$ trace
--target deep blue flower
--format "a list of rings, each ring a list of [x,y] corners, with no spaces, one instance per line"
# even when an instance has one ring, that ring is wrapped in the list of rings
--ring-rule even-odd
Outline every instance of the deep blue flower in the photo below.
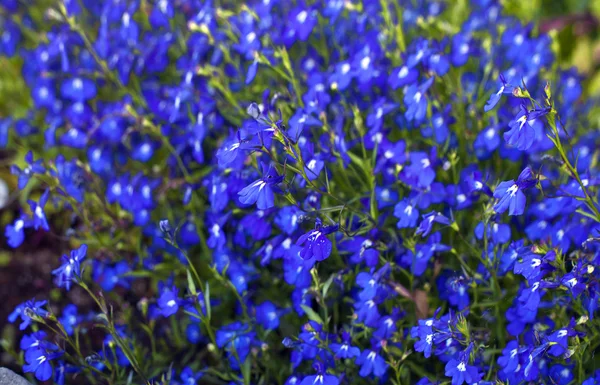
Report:
[[[400,220],[397,223],[397,228],[414,228],[416,225],[420,214],[418,208],[414,207],[410,200],[404,199],[395,205],[394,210],[394,216]]]
[[[49,195],[49,190],[46,190],[42,195],[37,203],[33,201],[29,201],[30,208],[33,214],[33,219],[32,217],[31,225],[35,228],[37,231],[40,227],[46,231],[49,231],[49,227],[44,210],[44,207],[48,199]]]
[[[494,206],[494,210],[498,213],[502,213],[508,210],[510,215],[522,215],[525,209],[526,202],[526,198],[524,192],[522,191],[536,184],[536,178],[531,169],[527,166],[520,174],[516,182],[512,180],[501,182],[496,188],[493,197],[499,200]]]
[[[78,249],[70,251],[70,256],[63,255],[62,260],[63,264],[57,269],[53,270],[52,274],[56,276],[56,283],[58,287],[65,287],[67,291],[71,289],[71,282],[81,275],[81,261],[85,258],[87,251],[87,245],[83,244]]]
[[[5,229],[5,235],[8,241],[8,245],[13,248],[17,248],[23,243],[25,236],[24,229],[34,226],[32,222],[26,215],[22,215],[16,219],[12,225],[8,224]]]
[[[351,345],[352,339],[350,335],[347,331],[342,331],[342,339],[341,343],[331,343],[330,346],[331,349],[337,358],[342,358],[346,359],[360,357],[360,349],[357,347]]]
[[[256,320],[261,326],[267,330],[272,330],[278,328],[280,320],[281,313],[272,302],[266,301],[256,307]]]
[[[425,238],[431,231],[434,223],[439,223],[445,225],[451,225],[452,223],[449,218],[445,217],[444,215],[439,212],[433,211],[423,215],[423,219],[419,225],[418,229],[416,231],[416,235],[420,235]]]
[[[57,156],[55,164],[56,168],[56,172],[53,174],[60,180],[60,188],[77,201],[77,202],[82,203],[84,198],[83,177],[83,170],[76,164],[76,160],[66,161],[62,154]]]
[[[19,316],[22,322],[19,326],[20,330],[24,330],[30,325],[32,320],[31,316],[33,315],[44,318],[49,312],[41,308],[48,302],[46,301],[36,301],[33,299],[20,304],[17,306],[9,316],[8,319],[10,323],[14,323]]]
[[[302,246],[302,250],[300,252],[300,256],[304,259],[309,259],[314,256],[317,261],[321,261],[329,257],[332,250],[332,243],[327,237],[327,235],[338,230],[338,225],[322,226],[320,222],[317,222],[314,230],[312,230],[299,237],[296,244]]]
[[[178,297],[178,289],[175,287],[164,287],[158,300],[158,305],[160,309],[160,313],[165,317],[169,317],[177,312],[181,301]]]
[[[501,98],[502,94],[512,94],[514,87],[508,84],[506,80],[502,74],[500,74],[499,78],[501,85],[499,90],[491,95],[484,108],[484,111],[487,112],[494,108]]]
[[[504,138],[509,146],[515,147],[519,150],[524,151],[529,149],[533,145],[536,138],[536,133],[534,127],[533,127],[536,120],[545,115],[550,111],[550,108],[527,110],[523,105],[519,113],[509,124],[510,130],[504,133]]]
[[[18,187],[20,190],[24,189],[29,181],[33,175],[38,174],[42,174],[45,172],[45,168],[43,166],[43,160],[41,159],[34,161],[33,154],[30,150],[25,157],[25,161],[27,162],[27,166],[22,170],[15,165],[11,165],[11,173],[18,176]]]
[[[356,360],[356,364],[361,366],[359,373],[360,377],[366,377],[372,374],[376,377],[382,377],[386,373],[388,366],[383,357],[378,354],[377,350],[374,348],[371,350],[366,348]]]
[[[445,365],[445,375],[451,377],[452,377],[452,385],[460,385],[466,382],[468,384],[475,384],[479,381],[481,377],[476,366],[469,365],[469,360],[470,348],[459,354],[459,359],[452,359]]]
[[[407,64],[397,68],[392,71],[387,81],[394,90],[398,88],[413,84],[418,80],[419,71],[415,68],[410,68]]]
[[[202,378],[204,373],[201,371],[196,372],[198,373],[194,373],[190,367],[185,367],[182,371],[180,376],[181,384],[182,385],[196,385],[201,378]]]
[[[75,77],[70,79],[63,81],[61,88],[61,92],[64,97],[73,101],[83,101],[91,99],[96,96],[96,84],[92,80],[85,78],[79,77]]]
[[[434,77],[428,79],[420,85],[413,84],[408,87],[404,95],[404,102],[407,107],[405,114],[406,119],[410,121],[414,120],[418,123],[422,122],[426,116],[428,102],[425,94],[426,92],[434,82]]]
[[[23,367],[23,371],[27,373],[35,373],[36,380],[45,381],[51,378],[53,370],[50,361],[59,357],[63,354],[56,345],[50,344],[45,344],[44,348],[35,348],[27,350],[25,354],[25,359],[26,363]]]

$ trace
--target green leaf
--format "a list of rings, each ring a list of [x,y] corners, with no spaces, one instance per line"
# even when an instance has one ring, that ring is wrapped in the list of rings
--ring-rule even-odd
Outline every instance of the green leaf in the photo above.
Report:
[[[189,290],[191,294],[195,296],[197,293],[196,287],[189,269],[186,270],[187,274],[188,290]]]
[[[208,281],[206,284],[206,289],[204,293],[204,299],[207,312],[207,315],[208,319],[211,319],[211,312],[210,293],[210,287]]]
[[[323,286],[322,293],[323,298],[326,298],[326,296],[334,279],[336,274],[332,274],[329,278],[324,284]]]
[[[320,323],[322,325],[324,325],[324,323],[320,316],[311,308],[305,305],[301,305],[302,308],[305,312],[310,320]]]

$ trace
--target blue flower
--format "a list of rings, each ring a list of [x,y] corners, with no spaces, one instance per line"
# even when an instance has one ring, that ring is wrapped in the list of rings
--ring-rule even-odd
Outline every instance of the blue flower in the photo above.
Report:
[[[419,339],[414,346],[415,350],[424,354],[425,358],[429,358],[431,355],[433,347],[434,336],[434,332],[432,327],[434,323],[433,319],[429,319],[427,320],[418,320],[418,326],[412,327],[410,333],[412,338]]]
[[[194,373],[190,367],[185,367],[182,371],[180,375],[181,385],[196,385],[201,378],[202,378],[204,373],[201,371]]]
[[[430,233],[434,223],[439,223],[445,225],[451,225],[452,223],[449,219],[439,212],[433,211],[423,215],[423,219],[420,224],[416,231],[416,235],[422,235],[420,236],[425,237]]]
[[[529,167],[526,167],[520,174],[516,182],[512,180],[501,182],[496,188],[493,197],[499,200],[493,207],[497,213],[502,213],[509,209],[509,215],[522,215],[525,209],[526,197],[522,191],[536,184],[536,178],[532,171]]]
[[[158,300],[158,304],[161,314],[165,317],[169,317],[177,312],[179,308],[180,300],[178,297],[178,289],[175,287],[170,288],[164,287]]]
[[[5,229],[5,235],[8,240],[8,245],[13,248],[17,248],[23,243],[25,236],[24,229],[27,228],[32,227],[33,225],[30,219],[26,215],[22,215],[16,219],[12,225],[7,225]]]
[[[56,168],[56,172],[54,174],[59,180],[60,184],[60,188],[77,201],[77,202],[82,203],[84,198],[83,179],[83,170],[76,164],[76,160],[68,161],[67,162],[62,154],[57,156],[55,164]]]
[[[433,83],[434,79],[433,77],[428,79],[420,85],[413,84],[409,86],[404,95],[404,102],[407,107],[405,114],[406,119],[410,121],[415,120],[418,124],[424,120],[427,110],[427,99],[425,95],[426,92]]]
[[[469,365],[469,354],[468,349],[459,355],[459,359],[452,359],[445,365],[445,375],[451,377],[452,377],[452,385],[460,385],[466,382],[468,384],[475,384],[479,381],[481,377],[476,366]]]
[[[44,318],[48,315],[48,311],[41,308],[46,305],[47,301],[35,301],[35,299],[32,299],[23,303],[22,303],[15,308],[8,318],[9,322],[14,323],[19,316],[22,322],[19,326],[20,330],[24,330],[30,325],[32,320],[31,315],[33,315]]]
[[[35,161],[33,159],[33,154],[30,150],[25,157],[25,161],[27,162],[27,166],[22,170],[15,165],[11,165],[11,173],[18,176],[18,187],[20,190],[24,189],[29,181],[33,175],[38,174],[42,174],[45,172],[45,168],[43,166],[43,160],[39,159]]]
[[[484,108],[484,111],[487,112],[494,108],[501,98],[502,94],[512,94],[514,87],[507,83],[503,75],[501,73],[499,77],[501,84],[501,86],[499,90],[491,95]]]
[[[269,330],[275,329],[279,327],[280,318],[281,314],[276,307],[271,301],[266,301],[256,307],[256,319],[257,323],[261,325],[264,329]]]
[[[44,211],[44,207],[48,199],[49,195],[49,190],[46,190],[42,195],[37,203],[33,201],[29,201],[30,208],[33,214],[32,222],[31,224],[37,231],[40,227],[46,231],[49,231],[49,226]]]
[[[416,225],[420,214],[418,208],[414,207],[410,200],[405,198],[395,205],[394,210],[394,216],[400,220],[397,223],[397,228],[414,228]]]
[[[59,357],[63,354],[56,345],[47,343],[44,347],[30,349],[25,352],[25,358],[26,364],[22,366],[25,373],[35,373],[36,380],[45,381],[51,378],[53,370],[50,361]]]
[[[238,194],[240,197],[240,202],[244,204],[249,205],[256,203],[256,207],[260,210],[265,210],[274,206],[275,204],[275,198],[273,194],[273,187],[280,183],[284,178],[278,174],[276,169],[270,165],[269,166],[263,165],[263,177],[253,182],[249,185],[243,188]]]
[[[95,82],[89,79],[80,77],[76,77],[63,81],[61,88],[61,92],[64,97],[71,100],[76,101],[83,101],[91,99],[96,96],[96,86]]]
[[[383,357],[378,354],[377,350],[374,347],[372,350],[366,349],[362,352],[360,356],[356,360],[356,364],[361,367],[359,373],[360,377],[366,377],[372,374],[376,377],[382,377],[386,373],[388,366]]]
[[[517,116],[509,123],[510,130],[504,133],[504,138],[509,146],[515,147],[519,150],[524,151],[528,150],[532,146],[536,139],[536,133],[533,126],[536,120],[545,115],[550,111],[550,108],[536,109],[528,111],[525,107],[522,106],[521,110]]]
[[[392,71],[387,81],[394,90],[398,88],[413,84],[417,81],[419,72],[416,68],[410,68],[407,64],[397,68]]]
[[[338,225],[326,226],[322,226],[320,222],[316,222],[315,229],[299,237],[296,243],[298,245],[304,245],[299,255],[304,259],[310,259],[314,256],[317,261],[321,261],[329,257],[332,250],[332,243],[327,237],[327,235],[338,230]]]
[[[71,287],[71,282],[76,279],[81,275],[81,271],[80,267],[81,261],[85,258],[87,251],[87,245],[83,244],[78,249],[70,251],[70,256],[63,255],[62,258],[63,264],[57,269],[53,270],[52,274],[57,276],[56,279],[56,283],[58,287],[65,287],[68,292]]]
[[[360,356],[360,349],[357,347],[351,345],[351,341],[352,339],[350,335],[347,331],[342,331],[342,343],[331,343],[330,347],[336,358],[341,358],[346,359],[355,358]]]

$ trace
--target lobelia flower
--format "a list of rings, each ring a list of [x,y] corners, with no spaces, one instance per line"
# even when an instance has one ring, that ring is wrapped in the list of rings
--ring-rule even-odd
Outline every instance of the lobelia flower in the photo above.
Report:
[[[266,301],[256,307],[256,319],[257,323],[261,325],[265,330],[273,330],[278,328],[280,320],[281,313],[271,301]]]
[[[79,77],[75,77],[70,79],[63,81],[61,88],[61,92],[64,97],[73,101],[85,101],[94,98],[96,95],[96,84],[91,80],[84,78]]]
[[[32,222],[26,215],[22,214],[21,216],[16,219],[12,225],[8,224],[5,229],[5,235],[7,238],[8,245],[13,248],[17,248],[23,243],[25,236],[24,229],[34,226]]]
[[[407,65],[402,66],[397,68],[392,71],[388,79],[389,85],[395,90],[401,87],[408,85],[414,84],[418,78],[419,72],[416,68],[412,68]]]
[[[476,366],[469,365],[469,358],[473,343],[471,343],[467,349],[460,353],[458,359],[452,359],[445,365],[445,375],[452,378],[452,385],[460,385],[466,382],[468,384],[474,384],[478,382],[481,377]]]
[[[327,237],[328,234],[338,231],[339,225],[322,226],[320,220],[316,220],[315,229],[299,237],[296,244],[302,246],[302,250],[300,252],[300,256],[304,259],[309,259],[314,256],[317,261],[321,261],[329,257],[332,250],[332,243]]]
[[[245,362],[246,358],[250,352],[250,349],[256,335],[249,326],[237,321],[221,327],[216,333],[216,343],[219,348],[224,348],[232,368],[237,369]]]
[[[342,333],[341,343],[331,343],[329,346],[335,355],[336,358],[341,358],[346,359],[355,358],[360,356],[360,349],[357,347],[351,345],[352,339],[350,333],[344,330]]]
[[[356,364],[361,366],[359,373],[360,377],[366,377],[372,374],[376,377],[382,377],[386,373],[388,366],[383,357],[378,354],[379,347],[379,343],[372,343],[372,347],[370,350],[366,348],[356,360]]]
[[[416,225],[420,214],[418,208],[414,207],[411,201],[405,198],[394,206],[394,216],[400,220],[397,223],[397,228],[414,228]]]
[[[501,182],[496,188],[493,197],[499,200],[494,206],[493,209],[500,214],[508,210],[510,215],[522,215],[524,211],[526,203],[526,198],[524,192],[522,191],[533,186],[537,183],[537,179],[532,170],[527,166],[519,175],[516,181],[512,180]]]
[[[62,258],[63,264],[57,269],[53,270],[52,274],[56,276],[56,283],[58,287],[64,287],[68,291],[70,290],[72,281],[81,275],[80,263],[85,258],[87,251],[87,245],[83,244],[78,249],[70,251],[70,256],[63,255]]]
[[[428,102],[425,96],[426,92],[434,82],[434,78],[432,76],[420,85],[411,84],[406,90],[404,94],[404,102],[407,108],[405,115],[407,120],[419,123],[423,121],[426,115]]]
[[[317,373],[318,374],[306,376],[299,385],[339,385],[340,381],[339,378],[334,375],[330,375],[326,374],[326,367],[320,362],[314,362],[316,363],[312,366]]]
[[[543,256],[541,256],[530,251],[519,250],[523,253],[520,254],[518,259],[515,263],[513,271],[516,274],[520,274],[531,282],[536,282],[540,280],[548,270],[554,269],[550,263],[554,261],[557,253],[553,250],[551,250]]]
[[[34,161],[33,154],[30,150],[25,156],[25,161],[27,162],[27,166],[22,170],[16,165],[11,165],[11,174],[18,176],[18,187],[20,190],[24,189],[29,181],[33,175],[38,174],[42,174],[46,171],[42,164],[43,164],[43,160],[41,159]]]
[[[36,380],[45,381],[51,378],[53,370],[50,361],[59,357],[62,356],[63,352],[59,350],[58,346],[47,342],[43,347],[39,347],[27,350],[25,354],[25,359],[26,363],[23,367],[23,371],[27,373],[35,373]]]
[[[533,144],[536,138],[536,133],[533,127],[536,120],[550,112],[550,107],[539,109],[527,110],[525,106],[521,106],[521,110],[513,120],[509,124],[510,130],[504,133],[503,137],[509,146],[515,147],[519,150],[524,151],[528,150]]]
[[[445,225],[452,225],[451,220],[439,212],[433,211],[423,215],[423,219],[419,225],[416,231],[415,235],[420,235],[425,238],[431,231],[434,223],[439,223]]]
[[[33,214],[32,223],[33,228],[37,231],[40,227],[46,231],[49,231],[49,226],[44,211],[44,207],[48,199],[49,195],[49,190],[46,190],[42,195],[37,203],[33,201],[29,200],[28,202],[31,210]]]
[[[274,167],[263,164],[263,177],[257,180],[244,188],[238,193],[240,202],[248,205],[256,203],[259,210],[265,210],[274,206],[274,198],[273,189],[275,186],[283,181],[284,177],[279,175]]]
[[[199,371],[195,374],[190,367],[185,367],[182,371],[180,375],[181,385],[194,385],[198,384],[198,381],[203,377],[204,373],[205,372]],[[161,1],[165,1],[167,0],[163,0]]]
[[[35,299],[32,299],[17,306],[9,316],[8,319],[10,323],[14,323],[19,316],[22,322],[19,326],[20,330],[24,330],[30,325],[32,320],[31,315],[33,315],[44,318],[48,315],[48,311],[41,308],[48,302],[46,301],[35,301]]]
[[[575,322],[574,324],[573,319],[570,324],[565,328],[560,329],[555,331],[547,337],[547,342],[548,340],[550,346],[548,350],[548,354],[556,357],[561,356],[567,351],[568,347],[568,341],[569,337],[575,337],[581,333],[576,332],[574,328]]]
[[[162,291],[160,296],[158,299],[158,304],[161,314],[165,317],[169,317],[177,312],[181,301],[178,297],[178,289],[174,286],[170,288],[165,286]]]
[[[501,85],[500,89],[495,93],[491,95],[484,108],[484,111],[487,112],[494,108],[497,104],[501,98],[502,94],[512,94],[514,87],[508,84],[506,80],[502,74],[500,73],[499,78]]]

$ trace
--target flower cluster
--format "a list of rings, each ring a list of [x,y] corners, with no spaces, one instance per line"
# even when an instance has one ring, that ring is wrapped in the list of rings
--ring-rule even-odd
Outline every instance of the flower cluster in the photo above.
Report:
[[[19,57],[31,108],[26,115],[0,118],[0,144],[19,153],[11,170],[30,207],[21,206],[4,230],[9,247],[19,248],[31,235],[51,232],[71,247],[53,268],[54,283],[63,296],[39,296],[18,306],[9,317],[10,324],[21,320],[20,363],[40,381],[101,383],[240,384],[334,385],[372,383],[413,384],[600,384],[595,353],[600,347],[600,268],[600,213],[597,172],[599,137],[592,103],[583,98],[582,77],[574,70],[561,70],[554,40],[509,15],[498,0],[462,2],[412,1],[308,1],[254,0],[247,2],[184,0],[64,0],[42,10],[9,0],[0,3],[0,56]],[[70,303],[68,292],[76,291],[92,297],[91,305]]]

